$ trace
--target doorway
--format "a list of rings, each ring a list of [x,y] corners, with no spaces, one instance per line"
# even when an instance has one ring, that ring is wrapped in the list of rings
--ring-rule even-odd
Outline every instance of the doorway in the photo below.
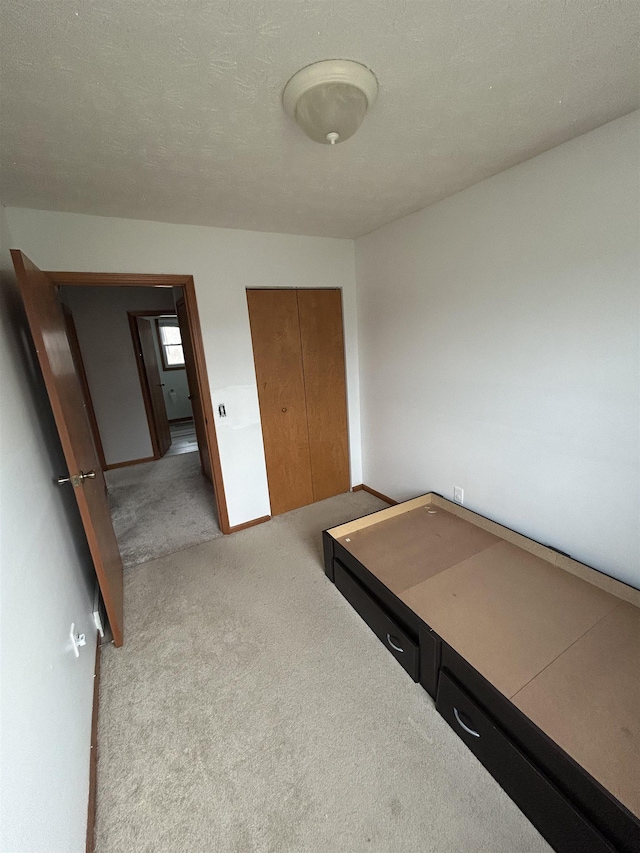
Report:
[[[191,393],[187,371],[185,348],[177,314],[166,309],[162,310],[127,311],[133,345],[150,435],[155,458],[200,450],[196,434],[192,401],[197,396]],[[202,463],[203,472],[210,469]],[[201,456],[206,453],[206,445],[201,452]]]
[[[221,536],[206,435],[206,420],[199,391],[188,314],[177,306],[187,307],[182,287],[162,288],[62,285],[59,296],[74,326],[79,346],[80,374],[87,376],[87,394],[96,419],[97,438],[103,449],[109,507],[124,566],[130,567]],[[196,420],[205,427],[197,435]]]
[[[109,461],[113,450],[113,435],[109,443],[99,425],[101,414],[95,398],[91,394],[91,373],[82,362],[82,341],[69,330],[74,326],[65,316],[60,297],[60,288],[137,287],[152,289],[180,289],[190,342],[193,348],[193,369],[204,422],[204,437],[213,488],[213,500],[222,533],[230,532],[194,285],[192,276],[50,272],[43,272],[19,250],[12,249],[11,253],[21,294],[68,470],[57,477],[59,487],[72,489],[77,503],[106,610],[115,645],[123,644],[123,566],[110,515],[105,476],[142,467],[146,460],[136,459],[124,466]],[[107,400],[105,410],[118,427],[114,404],[118,400]],[[121,429],[119,438],[126,442],[132,437]],[[198,457],[195,452],[172,458]],[[115,352],[118,341],[109,341]],[[130,336],[126,345],[132,349]],[[147,461],[155,462],[154,454]],[[202,464],[196,459],[199,471]]]

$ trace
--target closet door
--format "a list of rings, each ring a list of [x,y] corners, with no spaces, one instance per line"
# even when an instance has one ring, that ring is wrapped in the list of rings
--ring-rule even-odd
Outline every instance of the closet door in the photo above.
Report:
[[[297,296],[296,290],[265,290],[247,290],[249,313],[272,514],[276,515],[312,503],[314,499],[312,483]]]
[[[297,293],[302,352],[313,493],[313,500],[318,501],[350,490],[344,345],[341,290],[309,290],[299,289]]]

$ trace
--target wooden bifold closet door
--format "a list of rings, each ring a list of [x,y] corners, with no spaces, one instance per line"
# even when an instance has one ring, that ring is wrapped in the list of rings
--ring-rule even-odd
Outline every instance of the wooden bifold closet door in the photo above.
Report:
[[[272,514],[276,515],[350,490],[343,327],[340,290],[276,290],[258,289],[247,291],[251,330]]]

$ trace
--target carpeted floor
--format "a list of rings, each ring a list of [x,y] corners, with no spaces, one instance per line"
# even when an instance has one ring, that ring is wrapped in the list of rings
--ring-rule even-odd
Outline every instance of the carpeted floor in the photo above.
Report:
[[[212,487],[201,473],[199,454],[191,452],[178,455],[164,457],[156,461],[112,470],[105,473],[107,483],[110,509],[123,562],[126,567],[150,560],[214,538],[221,535],[217,522],[215,500]]]
[[[548,853],[549,847],[440,717],[427,694],[411,680],[323,574],[320,530],[384,506],[364,491],[335,498],[278,517],[267,523],[136,567],[125,575],[125,647],[103,649],[100,694],[97,830],[96,853],[466,853]]]

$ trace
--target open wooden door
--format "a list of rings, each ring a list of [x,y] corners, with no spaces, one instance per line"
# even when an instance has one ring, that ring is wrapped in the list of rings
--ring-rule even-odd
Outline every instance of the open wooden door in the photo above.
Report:
[[[199,449],[202,471],[207,479],[212,482],[212,471],[207,442],[207,432],[205,416],[199,389],[194,348],[189,324],[185,299],[181,297],[176,302],[176,310],[181,336],[189,394],[193,413],[195,430]]]
[[[62,302],[61,307],[63,311],[68,339],[77,374],[81,385],[85,406],[91,429],[98,458],[103,472],[108,470],[101,438],[94,409],[85,368],[74,318],[70,308]]]
[[[104,478],[96,452],[84,402],[82,390],[67,337],[65,319],[53,281],[18,250],[11,250],[12,257],[23,301],[68,468],[69,478],[63,488],[73,488],[88,542],[116,646],[123,645],[123,568],[106,497]]]
[[[160,458],[165,455],[171,444],[171,435],[162,386],[156,351],[153,338],[154,333],[150,322],[138,316],[135,320],[140,351],[141,361],[148,393],[150,421],[150,433],[155,457]]]

